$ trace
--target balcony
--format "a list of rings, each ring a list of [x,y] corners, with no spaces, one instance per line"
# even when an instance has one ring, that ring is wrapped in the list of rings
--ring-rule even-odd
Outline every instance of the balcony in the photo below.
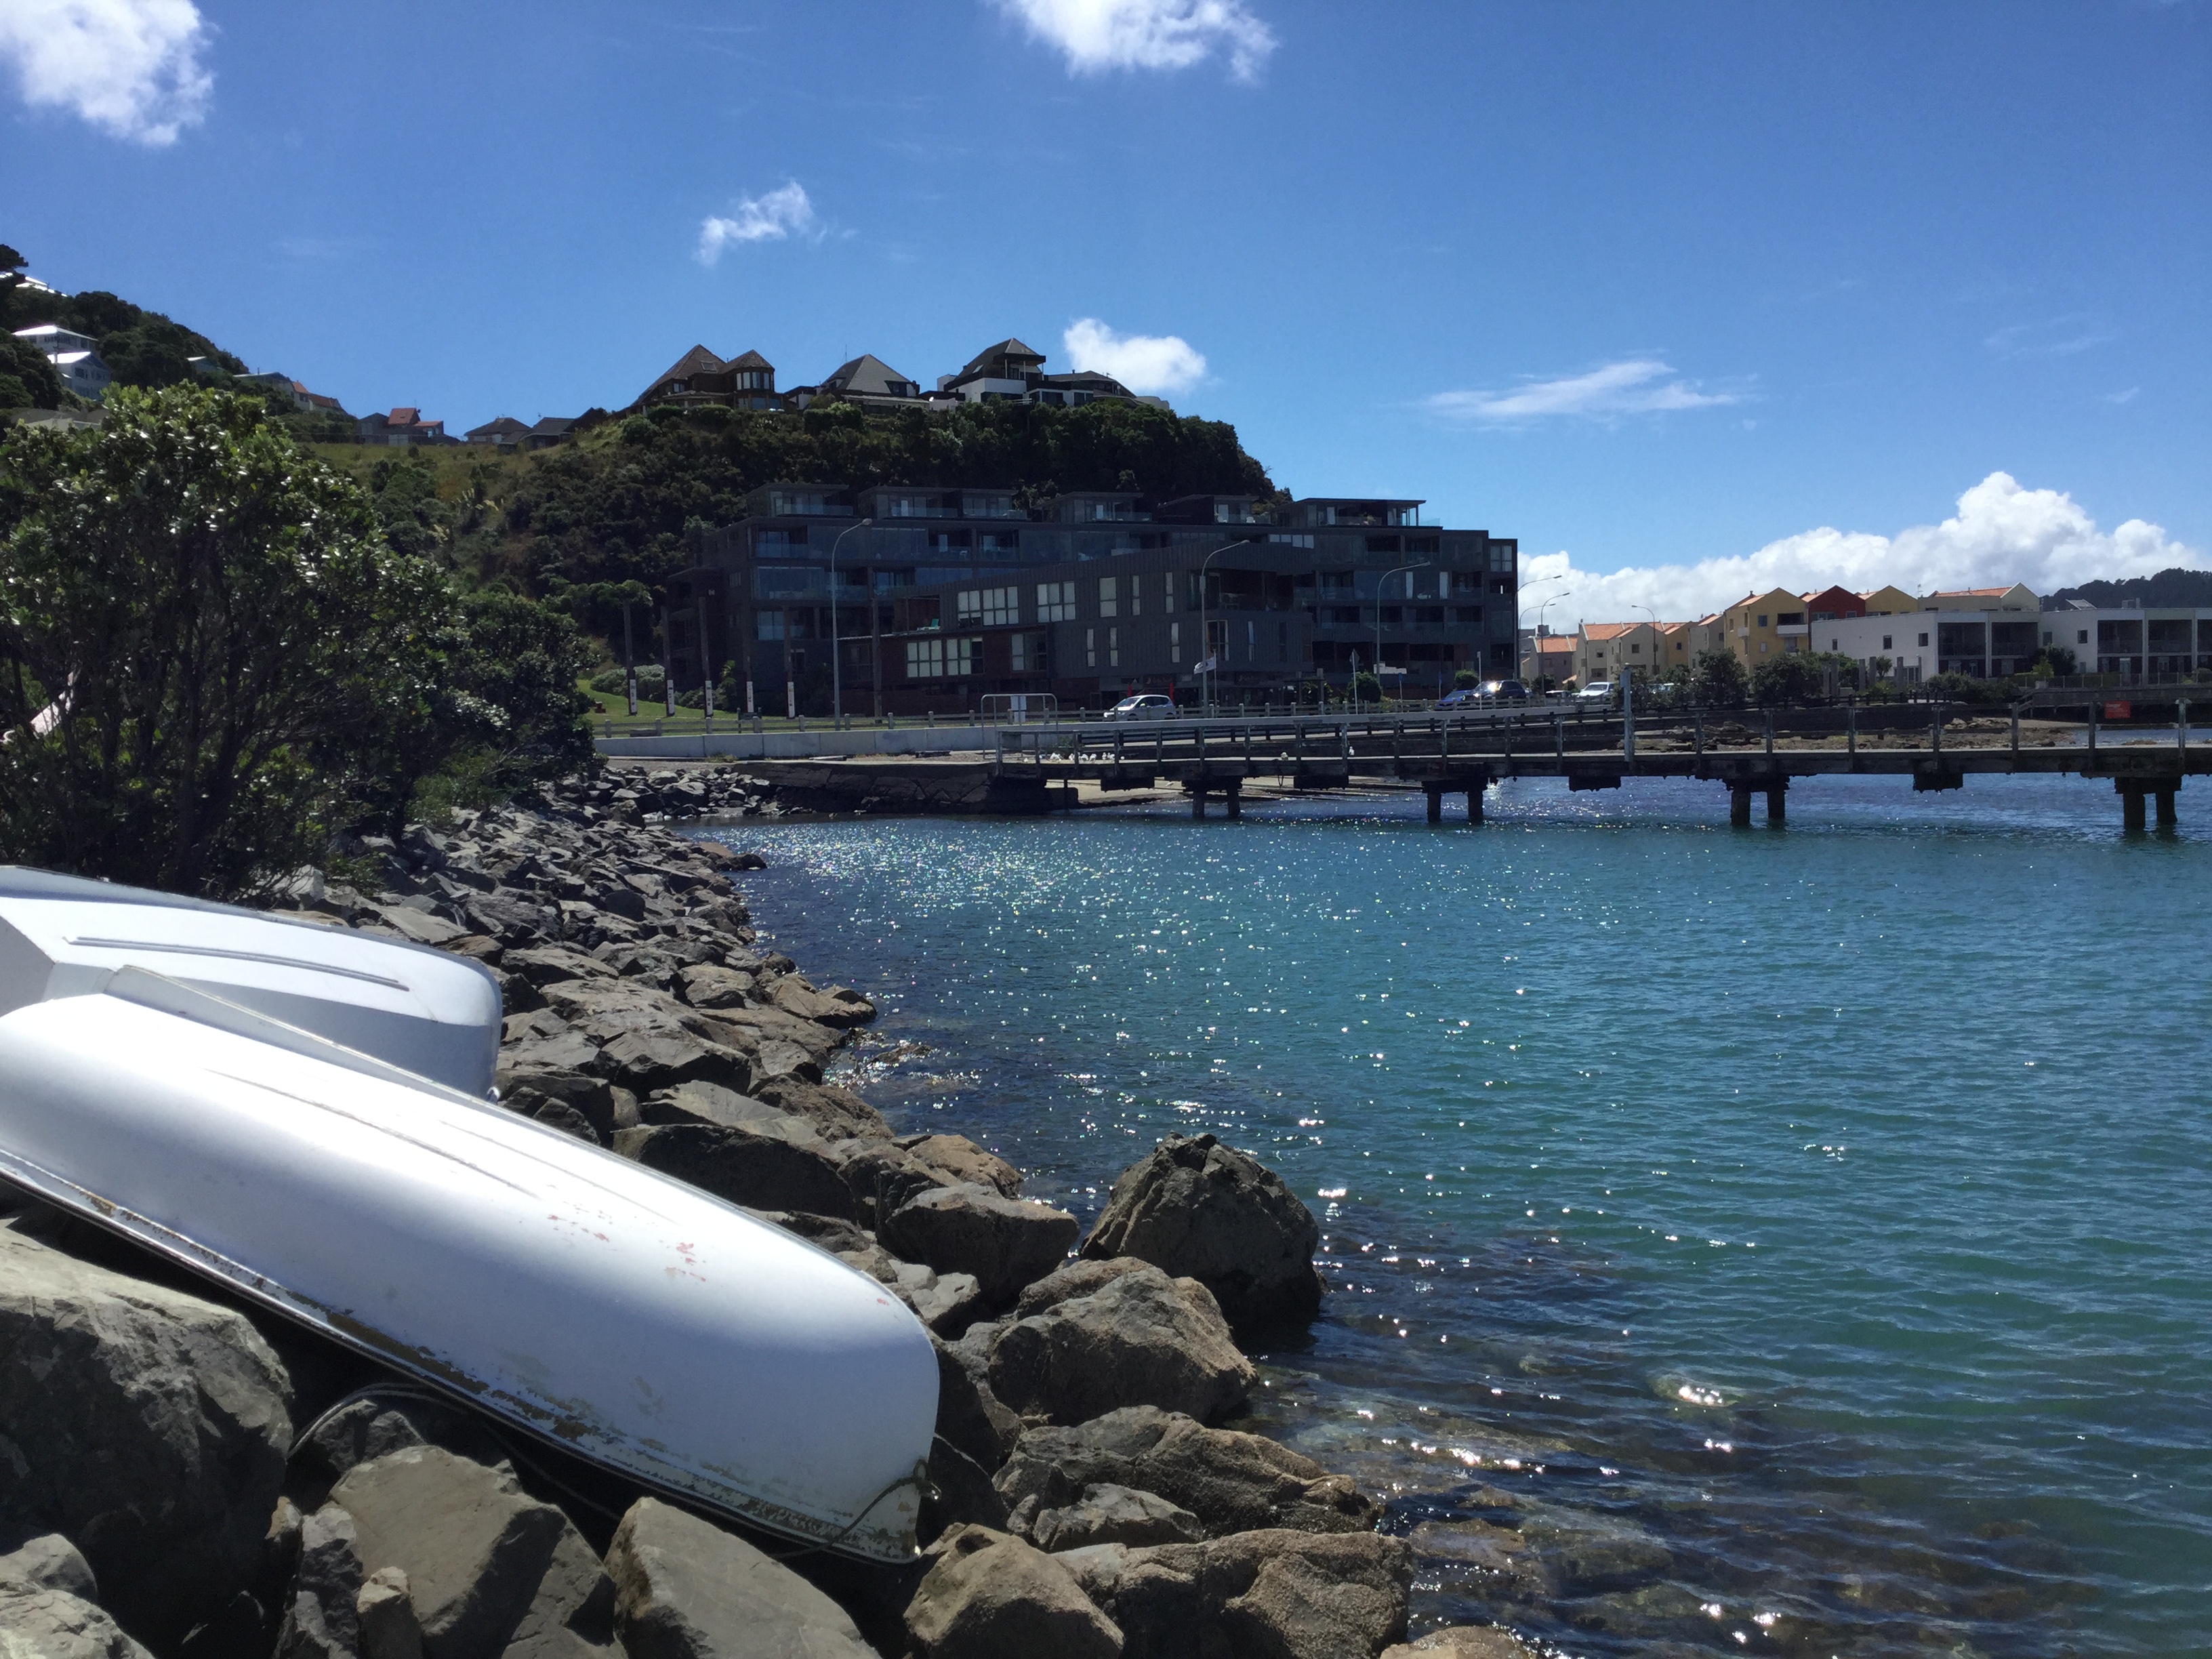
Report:
[[[1808,635],[1810,630],[1808,623],[1778,625],[1774,631],[1779,635],[1785,637],[1801,637]]]

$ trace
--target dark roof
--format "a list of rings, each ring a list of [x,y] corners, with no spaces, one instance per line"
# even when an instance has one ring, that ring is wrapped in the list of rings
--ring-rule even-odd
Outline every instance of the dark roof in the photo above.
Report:
[[[687,379],[698,374],[711,374],[724,372],[727,366],[717,356],[702,345],[695,345],[666,370],[654,378],[651,385],[657,386],[673,379]]]
[[[514,417],[501,416],[493,421],[468,430],[465,435],[470,438],[520,434],[530,429]]]
[[[1100,371],[1073,371],[1042,376],[1043,384],[1057,387],[1088,390],[1125,397],[1133,396],[1123,384]]]
[[[575,417],[555,417],[548,416],[540,418],[529,430],[535,434],[545,435],[562,435],[575,424]]]
[[[980,351],[961,371],[957,378],[963,380],[979,376],[994,362],[1004,363],[1011,360],[1035,368],[1042,365],[1046,356],[1012,337]]]
[[[842,365],[822,382],[821,391],[848,392],[857,396],[910,396],[918,392],[918,384],[872,354],[866,354]],[[893,382],[908,390],[894,392],[891,388]]]
[[[721,367],[731,370],[744,369],[757,369],[773,370],[773,366],[756,350],[749,349],[739,356],[731,360]]]

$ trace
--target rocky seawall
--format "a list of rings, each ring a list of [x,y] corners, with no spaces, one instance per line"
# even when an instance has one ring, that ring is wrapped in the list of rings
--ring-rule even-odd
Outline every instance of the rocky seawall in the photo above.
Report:
[[[501,1104],[748,1208],[831,1251],[902,1297],[933,1334],[940,1395],[919,1560],[908,1569],[870,1568],[714,1523],[542,1447],[55,1211],[25,1202],[0,1227],[0,1650],[13,1659],[698,1659],[745,1654],[988,1659],[1045,1653],[1152,1659],[1524,1653],[1502,1629],[1447,1629],[1402,1647],[1414,1559],[1356,1481],[1238,1425],[1257,1376],[1244,1347],[1315,1316],[1316,1222],[1272,1172],[1210,1137],[1170,1138],[1124,1172],[1087,1239],[1074,1217],[1021,1195],[1022,1173],[959,1135],[902,1135],[824,1069],[874,1008],[758,945],[741,887],[753,859],[648,819],[776,811],[763,789],[732,772],[593,775],[516,805],[346,848],[351,884],[303,879],[282,908],[328,925],[386,933],[475,958],[498,976],[506,1004]]]

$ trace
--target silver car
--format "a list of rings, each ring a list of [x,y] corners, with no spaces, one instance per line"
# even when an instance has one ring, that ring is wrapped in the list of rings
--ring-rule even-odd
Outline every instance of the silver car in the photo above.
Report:
[[[1111,721],[1142,720],[1172,718],[1176,711],[1170,697],[1159,694],[1139,694],[1124,698],[1104,713],[1103,719]]]

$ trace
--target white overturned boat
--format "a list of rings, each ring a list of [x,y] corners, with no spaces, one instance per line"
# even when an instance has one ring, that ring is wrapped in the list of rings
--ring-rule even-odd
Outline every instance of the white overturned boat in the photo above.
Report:
[[[908,1558],[936,1409],[936,1360],[921,1325],[887,1290],[824,1252],[707,1194],[489,1103],[501,1012],[495,984],[478,965],[422,947],[149,893],[0,866],[0,1177],[113,1229],[310,1326],[599,1463],[772,1531],[872,1559]]]

